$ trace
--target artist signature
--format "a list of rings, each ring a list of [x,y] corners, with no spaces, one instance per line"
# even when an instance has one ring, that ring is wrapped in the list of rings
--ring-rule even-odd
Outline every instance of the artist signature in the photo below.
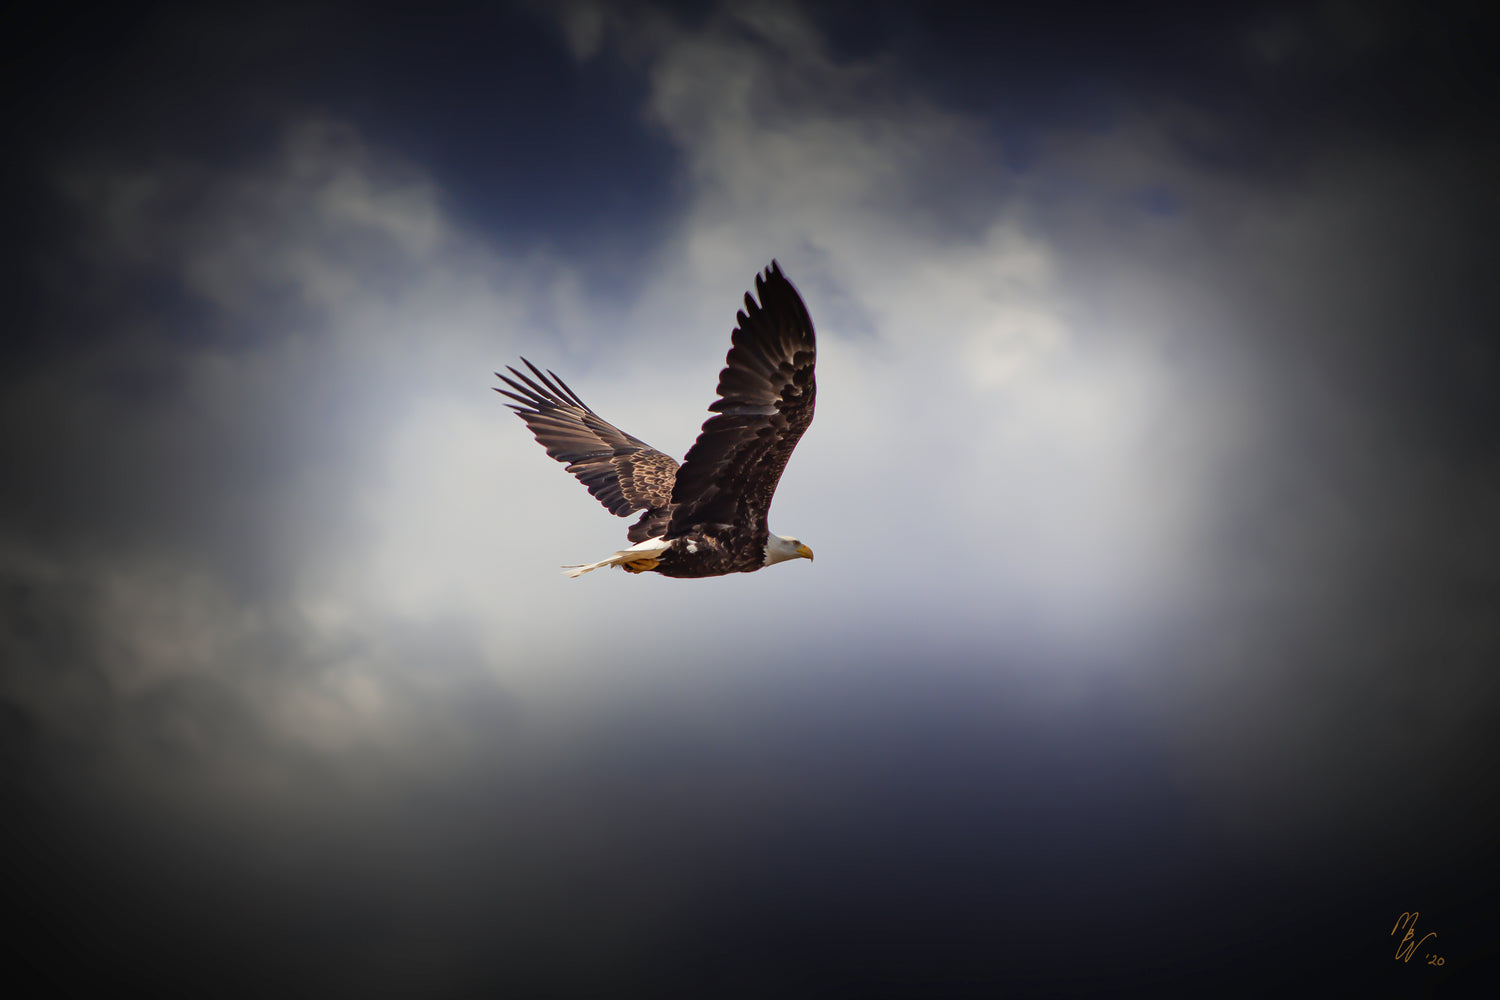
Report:
[[[1398,930],[1405,929],[1405,934],[1398,945],[1394,958],[1404,963],[1409,962],[1416,948],[1422,946],[1428,939],[1436,936],[1436,932],[1428,932],[1419,939],[1416,938],[1418,911],[1402,912],[1389,935],[1394,937]],[[1426,952],[1423,957],[1427,959],[1427,965],[1442,966],[1446,961],[1440,956]]]

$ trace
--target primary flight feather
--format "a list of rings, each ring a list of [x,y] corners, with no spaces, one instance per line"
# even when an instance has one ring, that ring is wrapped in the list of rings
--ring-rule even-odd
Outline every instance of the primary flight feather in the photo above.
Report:
[[[606,566],[676,577],[704,577],[751,571],[792,558],[814,558],[810,549],[794,537],[771,534],[766,521],[770,503],[789,457],[813,418],[816,389],[814,373],[816,351],[813,325],[801,297],[774,261],[755,281],[758,300],[747,292],[709,417],[682,464],[598,416],[561,378],[522,359],[531,376],[507,366],[513,378],[495,373],[510,389],[498,388],[551,457],[564,464],[610,512],[623,517],[641,513],[626,535],[634,545],[595,563],[564,567],[573,577]]]

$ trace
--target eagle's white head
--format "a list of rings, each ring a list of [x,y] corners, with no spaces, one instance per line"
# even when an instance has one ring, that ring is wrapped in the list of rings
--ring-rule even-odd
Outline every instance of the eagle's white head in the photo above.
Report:
[[[793,537],[770,534],[767,540],[763,565],[768,566],[779,562],[797,558],[805,558],[813,561],[813,553],[810,548]]]

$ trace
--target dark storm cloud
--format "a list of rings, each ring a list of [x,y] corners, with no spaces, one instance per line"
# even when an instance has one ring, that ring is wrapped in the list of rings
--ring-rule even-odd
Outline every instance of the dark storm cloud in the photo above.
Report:
[[[1440,11],[1409,3],[1351,3],[1329,0],[1310,4],[1226,3],[1207,7],[1195,3],[992,5],[981,10],[965,3],[820,5],[834,51],[856,58],[881,54],[895,61],[945,104],[982,114],[999,133],[1014,164],[1037,164],[1038,143],[1057,128],[1105,128],[1118,116],[1148,105],[1194,107],[1228,127],[1183,138],[1183,150],[1205,165],[1266,176],[1334,143],[1382,148],[1441,136],[1464,137],[1493,117],[1496,107],[1495,67],[1489,56],[1494,17],[1479,5],[1452,4]]]
[[[1120,711],[1131,699],[1119,691],[1088,702],[1057,698],[1001,665],[987,670],[927,661],[920,670],[866,661],[857,685],[783,677],[709,692],[695,685],[656,690],[560,743],[486,718],[475,758],[419,767],[374,787],[337,772],[312,773],[269,808],[251,812],[216,788],[223,776],[199,754],[173,761],[157,754],[155,779],[176,790],[144,790],[124,816],[94,788],[65,803],[39,796],[11,834],[30,839],[110,824],[110,835],[69,843],[71,872],[28,872],[22,889],[37,892],[39,926],[80,941],[75,963],[109,962],[157,987],[180,987],[206,976],[231,994],[255,994],[286,982],[342,993],[424,991],[788,992],[799,996],[834,987],[879,993],[1001,987],[1087,993],[1124,981],[1161,988],[1206,988],[1232,965],[1245,988],[1389,983],[1364,935],[1342,925],[1348,908],[1372,901],[1341,864],[1248,866],[1172,778],[1159,738]],[[1434,873],[1430,857],[1388,867],[1386,878],[1405,878],[1413,865]],[[85,892],[96,909],[80,910],[70,892]],[[76,982],[67,966],[53,974],[60,986]],[[1321,970],[1303,960],[1310,950],[1327,961]],[[992,684],[995,668],[1010,680],[1003,692]]]
[[[368,450],[382,419],[374,408],[331,404],[354,377],[378,392],[383,374],[375,363],[341,371],[326,338],[306,336],[320,325],[320,306],[305,284],[317,278],[295,274],[298,263],[279,256],[304,240],[285,230],[272,234],[255,215],[279,195],[185,168],[129,176],[68,178],[77,211],[95,223],[77,256],[83,261],[73,295],[91,304],[78,311],[99,324],[66,355],[15,367],[7,374],[5,458],[14,475],[2,497],[8,530],[57,554],[96,554],[118,548],[198,560],[250,587],[265,587],[264,562],[278,555],[263,544],[265,522],[276,515],[273,483],[290,476],[338,478]],[[366,275],[396,266],[399,248],[356,220],[337,234],[338,220],[324,218],[316,240]],[[279,364],[268,378],[264,360],[301,346],[309,353],[303,364]],[[253,267],[258,255],[282,261],[270,267]],[[304,178],[313,189],[337,179]]]
[[[84,234],[61,202],[54,181],[58,171],[98,163],[153,163],[169,157],[223,168],[255,160],[279,142],[289,121],[337,117],[377,143],[407,150],[434,176],[468,222],[499,242],[587,259],[598,275],[626,290],[641,243],[660,238],[672,215],[663,206],[673,198],[671,152],[658,136],[635,123],[643,83],[609,62],[576,67],[566,59],[560,37],[533,12],[499,4],[455,15],[366,5],[308,4],[200,5],[163,3],[89,12],[37,7],[10,15],[5,46],[8,92],[20,95],[7,119],[12,152],[0,169],[7,190],[19,193],[6,208],[15,236],[0,251],[8,273],[25,276],[15,284],[15,305],[28,320],[16,334],[37,350],[62,349],[101,324],[85,302],[68,301],[72,282],[90,277],[71,261],[74,242]],[[175,295],[170,283],[153,288],[134,284],[122,294]]]
[[[0,731],[12,892],[32,914],[36,965],[70,986],[97,972],[173,987],[236,971],[227,991],[444,994],[526,988],[742,993],[1091,991],[1126,982],[1172,992],[1417,990],[1443,981],[1391,963],[1382,923],[1422,907],[1467,986],[1493,938],[1478,905],[1494,799],[1497,483],[1486,241],[1497,215],[1473,46],[1477,17],[1338,5],[1010,15],[764,4],[691,11],[642,6],[425,18],[331,7],[265,19],[182,10],[99,22],[21,63],[38,85],[10,171],[33,194],[11,254],[25,318],[4,369],[0,554]],[[746,278],[774,252],[796,277],[820,324],[822,407],[775,508],[820,554],[810,573],[702,582],[552,579],[552,566],[617,545],[619,531],[487,396],[486,372],[518,353],[549,353],[598,409],[679,454],[688,443]]]
[[[287,794],[260,792],[263,810],[245,810],[253,785],[226,797],[210,755],[155,748],[150,776],[123,817],[101,788],[73,789],[73,802],[38,795],[12,835],[41,837],[109,824],[110,836],[70,844],[71,872],[27,873],[44,928],[80,939],[79,962],[110,960],[160,986],[190,983],[250,950],[262,956],[222,988],[251,994],[281,982],[306,982],[339,992],[388,990],[392,980],[458,994],[476,989],[755,990],[779,985],[798,994],[833,981],[880,989],[1047,980],[1063,964],[1077,990],[1118,979],[1213,981],[1214,968],[1185,968],[1169,957],[1217,936],[1221,956],[1242,963],[1267,942],[1265,931],[1244,927],[1231,906],[1214,908],[1205,927],[1195,900],[1228,894],[1243,907],[1296,896],[1300,876],[1288,870],[1250,896],[1233,858],[1171,780],[1154,737],[1122,720],[1118,704],[1053,700],[1016,676],[1003,694],[982,674],[928,662],[921,686],[903,669],[866,662],[876,680],[853,689],[788,678],[716,692],[679,688],[617,711],[560,747],[485,720],[487,765],[450,760],[383,783],[375,795],[349,774],[312,772]],[[69,886],[87,893],[98,909],[76,910]]]

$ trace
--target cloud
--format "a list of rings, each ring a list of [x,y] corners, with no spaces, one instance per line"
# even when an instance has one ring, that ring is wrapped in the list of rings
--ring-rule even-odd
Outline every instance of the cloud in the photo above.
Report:
[[[1444,560],[1441,529],[1403,484],[1431,479],[1431,449],[1460,449],[1449,407],[1486,411],[1462,374],[1423,347],[1424,310],[1441,309],[1450,340],[1474,358],[1476,329],[1455,278],[1481,257],[1463,208],[1486,199],[1484,183],[1441,140],[1398,157],[1355,144],[1310,152],[1293,175],[1270,181],[1203,160],[1203,139],[1222,145],[1234,126],[1173,102],[1142,103],[1106,129],[1056,131],[1028,171],[1009,169],[977,118],[940,107],[889,64],[831,58],[813,25],[785,7],[731,6],[692,30],[656,23],[619,43],[647,62],[653,85],[646,113],[669,131],[699,189],[668,270],[720,272],[743,246],[793,241],[782,261],[838,305],[819,314],[825,361],[819,431],[803,447],[842,484],[869,468],[873,500],[851,516],[859,538],[890,537],[893,523],[920,542],[901,563],[928,582],[915,601],[877,561],[868,564],[863,599],[995,640],[997,651],[1054,647],[1140,669],[1208,796],[1222,802],[1249,836],[1297,835],[1309,810],[1347,831],[1383,808],[1379,779],[1348,781],[1348,751],[1375,775],[1432,751],[1464,774],[1495,693],[1424,611],[1386,612],[1392,592],[1416,601],[1412,580],[1465,580],[1478,593],[1495,587],[1491,573]],[[1417,669],[1391,648],[1431,648],[1445,693],[1349,694]],[[1474,471],[1433,490],[1451,497],[1490,495],[1492,476]],[[985,189],[943,190],[932,163],[960,163]],[[1149,636],[1186,634],[1192,652],[1154,662]],[[1430,395],[1406,375],[1436,367],[1455,393]],[[960,226],[943,214],[955,202],[970,210]],[[1013,626],[1010,640],[986,629],[998,621]],[[1380,615],[1375,649],[1362,642]],[[1252,731],[1273,723],[1269,742]]]
[[[402,736],[402,721],[421,717],[417,689],[397,694],[407,673],[425,666],[435,686],[494,684],[487,667],[467,652],[455,662],[431,639],[414,645],[402,636],[446,621],[459,648],[478,648],[471,624],[394,586],[382,591],[380,563],[392,546],[387,518],[411,514],[380,498],[402,472],[387,465],[404,429],[439,415],[483,458],[492,427],[475,426],[494,339],[521,322],[506,289],[525,265],[507,268],[444,217],[430,180],[395,157],[373,155],[346,127],[304,121],[265,159],[224,171],[191,162],[74,168],[60,182],[90,230],[79,252],[90,267],[84,293],[121,306],[76,354],[14,374],[6,399],[6,459],[18,475],[6,493],[6,572],[39,621],[71,620],[65,632],[40,635],[17,621],[6,696],[49,724],[77,728],[78,697],[53,691],[69,677],[91,677],[93,739],[136,741],[209,760],[264,758],[291,781],[300,752],[348,755],[375,735],[432,746],[434,735]],[[472,460],[449,496],[459,505],[500,491]],[[453,410],[453,385],[468,385],[473,407]],[[161,290],[141,299],[119,297],[121,288]],[[430,493],[423,519],[438,516],[439,496]]]
[[[1308,451],[1282,419],[1364,435],[1366,385],[1327,386],[1285,369],[1276,350],[1338,352],[1368,272],[1341,250],[1361,239],[1362,211],[1426,172],[1346,184],[1359,162],[1330,161],[1290,188],[1266,188],[1198,163],[1184,140],[1216,126],[1178,108],[1146,107],[1104,131],[1058,131],[1026,171],[1009,166],[979,117],[943,108],[889,62],[833,58],[814,24],[788,7],[729,7],[690,28],[659,14],[626,21],[573,11],[597,28],[580,58],[621,47],[650,81],[642,116],[671,137],[690,185],[685,211],[626,300],[593,293],[586,274],[541,253],[522,253],[458,223],[424,170],[328,121],[301,121],[270,156],[227,170],[191,162],[70,169],[61,184],[88,220],[96,294],[149,279],[171,293],[164,302],[138,302],[80,358],[32,372],[9,399],[64,430],[52,447],[77,456],[103,432],[97,464],[52,463],[33,440],[8,445],[37,488],[12,502],[15,558],[82,586],[107,571],[134,603],[102,599],[100,624],[164,681],[209,670],[227,649],[268,642],[298,663],[321,662],[319,649],[351,648],[340,693],[350,718],[390,728],[375,652],[399,629],[443,621],[497,678],[539,694],[618,684],[625,673],[591,636],[629,628],[661,581],[621,602],[619,581],[554,593],[549,566],[609,551],[619,533],[481,392],[482,373],[522,352],[558,368],[597,409],[662,447],[681,453],[724,345],[719,335],[750,273],[777,253],[813,303],[823,346],[821,414],[789,470],[772,519],[817,544],[819,577],[750,578],[670,591],[684,640],[711,644],[725,625],[724,603],[752,599],[787,617],[788,638],[861,653],[872,607],[886,632],[965,634],[1003,660],[1060,653],[1083,678],[1132,666],[1144,687],[1177,690],[1183,666],[1153,660],[1151,642],[1223,617],[1279,622],[1300,579],[1317,595],[1344,586],[1372,532],[1338,498],[1354,471],[1307,477]],[[1275,699],[1285,683],[1259,671],[1286,651],[1256,644],[1233,655],[1197,646],[1219,683],[1185,688],[1223,713],[1248,690]],[[109,505],[82,506],[94,476],[114,483]],[[674,672],[645,648],[623,658]],[[1176,697],[1162,697],[1164,717],[1191,716]],[[1299,349],[1286,329],[1318,318]]]

